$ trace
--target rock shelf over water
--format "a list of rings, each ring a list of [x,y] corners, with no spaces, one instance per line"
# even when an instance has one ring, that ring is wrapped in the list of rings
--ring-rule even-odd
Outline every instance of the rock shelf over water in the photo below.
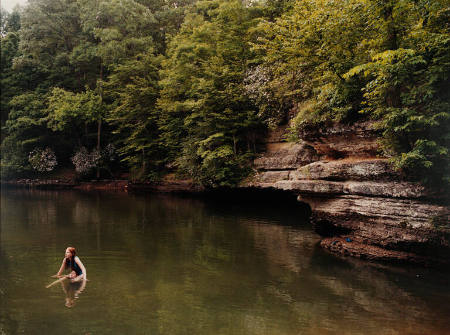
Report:
[[[443,195],[435,194],[426,189],[422,185],[408,181],[406,177],[392,168],[387,159],[378,157],[377,134],[372,128],[370,123],[362,123],[351,126],[336,125],[325,130],[307,129],[300,133],[302,144],[284,143],[279,130],[269,137],[265,153],[255,161],[258,174],[246,182],[244,186],[263,189],[277,189],[289,191],[298,195],[298,200],[309,205],[312,211],[312,222],[316,231],[324,237],[320,246],[335,253],[370,259],[426,263],[449,263],[450,239],[449,208],[445,203]]]

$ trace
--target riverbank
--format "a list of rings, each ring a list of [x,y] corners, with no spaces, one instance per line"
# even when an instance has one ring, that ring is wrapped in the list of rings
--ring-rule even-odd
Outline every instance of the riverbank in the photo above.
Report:
[[[191,180],[177,180],[172,175],[156,183],[137,183],[126,180],[96,180],[77,182],[70,178],[52,179],[21,179],[2,183],[2,187],[28,188],[52,190],[69,189],[88,191],[130,192],[143,193],[148,192],[171,193],[199,196],[224,202],[237,201],[243,203],[270,203],[278,207],[283,202],[293,201],[299,209],[299,219],[306,217],[310,220],[313,230],[322,237],[320,247],[339,256],[349,256],[374,261],[439,265],[450,263],[450,237],[449,208],[446,203],[445,194],[432,193],[421,185],[409,181],[397,171],[393,170],[387,159],[376,155],[376,135],[370,128],[370,124],[362,124],[352,128],[338,128],[328,134],[303,134],[304,141],[298,144],[285,142],[283,130],[273,133],[268,139],[266,152],[255,161],[256,174],[234,189],[209,190],[197,185]]]
[[[191,180],[182,180],[164,181],[156,183],[145,182],[139,183],[132,182],[128,180],[105,180],[77,181],[62,179],[18,179],[16,180],[2,181],[2,187],[15,188],[29,188],[47,190],[72,189],[88,191],[121,191],[126,192],[130,191],[143,192],[184,193],[198,193],[204,191],[204,188],[196,185]]]

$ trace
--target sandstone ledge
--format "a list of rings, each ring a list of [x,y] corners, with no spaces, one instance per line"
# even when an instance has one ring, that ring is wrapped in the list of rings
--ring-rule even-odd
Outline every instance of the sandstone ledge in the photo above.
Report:
[[[271,143],[267,144],[266,152],[262,157],[255,159],[254,164],[257,169],[264,170],[292,170],[316,161],[320,158],[319,157],[313,147],[306,144],[297,144],[285,142],[280,143]]]
[[[332,124],[320,128],[314,127],[302,129],[299,134],[301,140],[300,144],[276,143],[272,140],[267,144],[267,152],[254,162],[257,174],[240,186],[260,189],[278,189],[297,195],[299,201],[311,209],[311,221],[316,232],[323,237],[322,247],[336,253],[374,260],[385,260],[426,263],[426,259],[434,259],[433,263],[448,262],[450,258],[450,230],[449,209],[442,194],[434,194],[417,183],[411,182],[400,172],[393,169],[387,158],[379,157],[378,139],[379,135],[371,122],[360,122],[352,125]],[[349,244],[343,238],[345,236],[349,237],[353,243]]]
[[[379,146],[377,142],[378,136],[378,132],[375,128],[373,122],[358,122],[351,125],[336,123],[326,125],[322,127],[312,126],[306,127],[300,131],[299,136],[303,142],[314,147],[317,153],[321,156],[333,159],[349,157],[375,157],[379,152]]]
[[[346,180],[363,181],[368,180],[372,181],[379,180],[393,181],[394,180],[399,181],[402,179],[399,173],[393,170],[387,159],[379,159],[373,158],[371,159],[361,159],[357,160],[344,159],[332,161],[320,161],[309,164],[299,168],[297,171],[291,173],[290,179],[294,180],[313,179],[341,181]]]
[[[345,194],[352,195],[359,195],[377,197],[404,198],[424,198],[429,195],[422,186],[414,183],[402,182],[371,182],[367,181],[363,182],[355,181],[338,182],[321,180],[289,180],[291,174],[286,171],[266,173],[257,177],[257,179],[247,184],[247,185],[258,188],[273,188],[295,192],[299,194],[334,195],[341,195]]]

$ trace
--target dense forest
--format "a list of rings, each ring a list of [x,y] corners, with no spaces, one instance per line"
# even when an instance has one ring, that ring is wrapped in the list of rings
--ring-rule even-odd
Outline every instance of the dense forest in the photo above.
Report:
[[[289,122],[293,139],[302,127],[326,127],[337,122],[349,124],[363,120],[372,120],[379,130],[382,155],[390,157],[393,165],[413,178],[429,185],[447,186],[450,182],[449,133],[450,99],[450,7],[447,0],[60,0],[29,0],[28,5],[10,12],[1,11],[1,158],[2,179],[44,174],[63,168],[74,169],[80,178],[113,177],[125,172],[134,180],[156,180],[170,170],[206,186],[233,186],[252,172],[252,162],[268,129]]]

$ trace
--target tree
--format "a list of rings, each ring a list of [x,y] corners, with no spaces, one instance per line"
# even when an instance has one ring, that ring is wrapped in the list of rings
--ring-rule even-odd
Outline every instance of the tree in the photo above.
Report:
[[[46,121],[49,128],[55,131],[64,132],[67,134],[72,133],[77,140],[78,147],[83,145],[83,136],[79,129],[85,129],[84,137],[88,137],[88,126],[94,124],[100,125],[105,116],[105,107],[103,103],[102,97],[98,90],[92,90],[88,88],[83,92],[77,93],[73,93],[60,88],[54,88],[51,92],[48,98],[47,116]],[[101,129],[98,125],[97,130],[97,151],[100,152],[100,133]]]
[[[8,178],[17,175],[22,175],[32,170],[28,160],[29,153],[37,147],[42,146],[48,146],[51,144],[50,131],[46,128],[44,108],[45,96],[34,92],[30,92],[16,96],[9,101],[10,111],[8,120],[6,122],[5,128],[7,132],[7,136],[3,139],[1,151],[2,155],[1,164],[2,178]]]
[[[100,99],[100,104],[105,104],[102,108],[106,109],[106,104],[103,91],[107,76],[104,72],[104,67],[109,73],[140,54],[144,54],[152,50],[153,44],[153,40],[150,33],[152,26],[155,22],[154,16],[150,9],[136,1],[132,0],[120,1],[103,1],[85,0],[81,2],[82,11],[81,18],[83,30],[94,36],[96,41],[95,52],[101,61],[97,84],[97,89]],[[100,142],[100,137],[103,117],[97,117],[97,150],[101,151]],[[120,94],[112,93],[111,96],[120,96]],[[99,175],[99,170],[97,170],[97,178]],[[111,120],[115,119],[114,115]]]
[[[87,38],[82,32],[79,22],[79,8],[76,1],[62,0],[53,1],[43,0],[33,0],[20,12],[20,28],[14,41],[17,48],[15,53],[10,61],[11,66],[7,78],[2,69],[2,112],[5,105],[9,114],[4,130],[5,137],[2,146],[4,153],[2,157],[2,165],[17,168],[18,172],[29,170],[29,165],[25,158],[30,150],[29,143],[33,143],[33,147],[44,147],[52,136],[56,147],[54,148],[58,156],[62,153],[63,162],[69,157],[67,148],[72,140],[71,135],[60,132],[54,132],[46,128],[47,120],[47,98],[50,90],[55,86],[70,90],[79,91],[92,81],[90,75],[80,76],[78,71],[72,63],[72,53],[78,44]],[[9,49],[4,49],[2,44],[2,53]],[[3,86],[7,86],[7,90],[3,90]]]
[[[268,120],[278,122],[286,119],[286,114],[291,108],[299,109],[299,122],[321,123],[330,120],[345,120],[349,118],[357,118],[361,92],[357,82],[343,80],[343,75],[365,57],[368,46],[365,42],[373,32],[367,25],[369,3],[365,1],[348,0],[342,1],[308,0],[296,2],[292,9],[273,22],[263,20],[256,29],[257,41],[253,43],[254,50],[259,53],[259,60],[251,74],[257,73],[247,81],[249,85],[255,84],[259,91],[267,92],[268,99],[259,99],[259,106]],[[260,76],[266,76],[267,79],[258,84]]]
[[[448,89],[450,82],[450,27],[447,21],[449,17],[448,10],[443,3],[436,2],[432,4],[425,2],[419,2],[415,5],[400,2],[393,6],[391,15],[395,18],[404,17],[404,21],[388,24],[387,39],[380,39],[384,45],[397,48],[375,53],[369,61],[353,68],[346,74],[346,78],[361,77],[365,80],[363,107],[362,111],[377,121],[383,135],[383,147],[387,155],[392,157],[395,166],[402,169],[412,177],[436,188],[447,187],[450,182],[450,135],[450,93]]]
[[[20,39],[18,32],[20,28],[20,14],[16,11],[10,14],[2,9],[0,12],[1,16],[1,24],[0,41],[1,45],[0,68],[1,75],[0,82],[0,88],[2,93],[0,98],[1,124],[2,129],[8,117],[9,111],[8,103],[20,85],[20,81],[18,77],[14,72],[12,68],[13,64],[13,60],[18,54],[18,48]]]
[[[449,50],[448,5],[445,1],[369,0],[359,1],[304,0],[295,4],[292,9],[273,22],[262,21],[255,32],[259,37],[253,49],[260,54],[254,70],[250,72],[247,85],[253,98],[268,118],[283,118],[283,108],[290,100],[298,113],[293,122],[295,129],[310,125],[325,127],[331,122],[354,122],[362,118],[375,120],[382,135],[383,149],[397,167],[428,184],[438,185],[448,179],[449,153],[448,125],[449,96],[448,92],[449,78]],[[265,99],[261,92],[270,97]]]
[[[249,47],[247,32],[253,23],[252,9],[243,5],[241,1],[199,1],[187,16],[180,31],[169,44],[167,61],[163,62],[161,98],[158,103],[162,111],[160,127],[165,145],[178,166],[190,176],[206,186],[218,186],[235,185],[248,171],[248,163],[255,146],[254,132],[259,126],[255,108],[246,96],[243,83],[247,62],[252,56]]]
[[[145,52],[153,47],[153,40],[150,32],[155,20],[154,16],[150,9],[137,1],[131,0],[113,0],[111,1],[81,0],[81,13],[80,17],[82,25],[84,31],[94,36],[97,43],[97,55],[102,59],[102,65],[110,69],[128,59]],[[100,76],[102,81],[104,77]]]
[[[20,49],[21,55],[15,59],[16,67],[31,66],[40,69],[41,75],[38,82],[33,83],[34,87],[39,86],[46,89],[50,86],[57,86],[68,89],[75,90],[81,90],[86,84],[71,63],[71,55],[75,48],[85,37],[82,32],[79,18],[80,10],[78,3],[74,0],[31,0],[28,5],[24,8],[21,20],[20,41]],[[79,80],[72,80],[77,77]]]
[[[148,32],[152,37],[154,45],[154,52],[157,54],[165,54],[166,52],[167,43],[179,30],[183,22],[185,13],[197,0],[140,0],[139,3],[147,7],[153,14],[155,19]]]
[[[158,127],[157,122],[159,115],[156,105],[156,101],[159,96],[159,80],[160,58],[149,52],[149,53],[139,55],[116,67],[110,77],[106,89],[108,99],[115,102],[110,106],[111,110],[108,120],[115,128],[119,144],[119,151],[134,173],[135,178],[140,179],[150,178],[156,174],[164,160],[164,152],[160,144]]]

